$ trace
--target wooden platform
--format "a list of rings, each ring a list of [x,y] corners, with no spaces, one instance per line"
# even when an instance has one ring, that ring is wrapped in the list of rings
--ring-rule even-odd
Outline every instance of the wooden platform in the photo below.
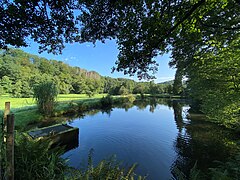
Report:
[[[56,125],[50,126],[33,130],[27,132],[28,135],[33,139],[38,140],[43,139],[47,139],[51,140],[53,146],[63,145],[67,147],[67,149],[72,149],[79,146],[79,128],[73,127],[66,124],[58,124]]]

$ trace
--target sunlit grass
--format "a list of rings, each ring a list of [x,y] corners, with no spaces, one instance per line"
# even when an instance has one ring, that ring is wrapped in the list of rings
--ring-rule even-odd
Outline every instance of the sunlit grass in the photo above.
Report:
[[[32,98],[13,98],[9,96],[5,95],[1,96],[0,97],[0,110],[3,110],[5,106],[5,102],[10,102],[11,104],[11,108],[20,108],[28,106],[32,106],[36,104],[34,99]]]
[[[5,106],[5,102],[10,102],[11,104],[11,112],[15,114],[15,128],[19,130],[23,130],[28,127],[27,126],[27,125],[40,122],[44,119],[43,115],[42,115],[38,112],[35,100],[31,97],[32,98],[12,98],[11,96],[7,95],[4,95],[0,96],[0,113],[3,113]],[[69,109],[69,104],[73,103],[71,102],[78,103],[82,101],[86,103],[85,104],[90,101],[92,103],[107,95],[108,94],[97,94],[90,98],[85,94],[59,94],[57,98],[56,114],[57,115],[63,115],[61,114]]]
[[[16,110],[26,109],[30,109],[34,108],[31,106],[36,106],[36,103],[34,99],[32,98],[14,98],[8,95],[3,95],[1,96],[0,97],[0,110],[3,110],[5,106],[5,102],[10,102],[11,104],[11,108],[13,111]],[[102,98],[102,97],[107,95],[105,94],[97,94],[90,98],[85,94],[60,94],[59,96],[58,94],[57,100],[58,102],[69,101],[79,100],[94,99]]]

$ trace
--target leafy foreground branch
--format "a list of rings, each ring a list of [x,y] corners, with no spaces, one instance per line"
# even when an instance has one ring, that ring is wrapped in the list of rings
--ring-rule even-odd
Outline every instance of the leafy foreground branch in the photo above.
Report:
[[[109,158],[111,159],[101,161],[97,166],[93,166],[92,159],[92,151],[90,151],[88,159],[88,164],[87,169],[83,171],[71,168],[67,164],[67,160],[62,159],[61,156],[63,150],[58,148],[54,149],[50,149],[51,143],[49,142],[29,141],[25,136],[17,135],[16,143],[15,148],[15,175],[17,179],[21,179],[28,180],[33,179],[50,180],[79,179],[93,179],[91,180],[100,179],[120,179],[129,180],[136,179],[142,180],[146,177],[137,176],[134,172],[136,168],[136,163],[127,169],[123,168],[119,162],[117,162],[115,158]]]

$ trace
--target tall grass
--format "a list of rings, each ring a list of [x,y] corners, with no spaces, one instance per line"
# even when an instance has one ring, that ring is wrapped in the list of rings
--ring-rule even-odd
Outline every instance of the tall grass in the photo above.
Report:
[[[58,93],[58,91],[56,85],[52,82],[44,82],[34,87],[34,97],[36,100],[39,112],[45,115],[50,115],[53,113],[55,102],[56,104],[56,100]]]
[[[71,169],[68,174],[68,178],[66,179],[70,179],[89,180],[87,179],[94,180],[132,180],[136,179],[140,180],[144,180],[147,178],[144,176],[140,176],[136,174],[134,172],[137,167],[137,164],[134,164],[128,167],[122,167],[121,163],[115,159],[114,155],[112,158],[102,160],[98,165],[94,166],[92,162],[92,156],[91,151],[90,151],[88,159],[88,165],[86,170],[81,170]]]

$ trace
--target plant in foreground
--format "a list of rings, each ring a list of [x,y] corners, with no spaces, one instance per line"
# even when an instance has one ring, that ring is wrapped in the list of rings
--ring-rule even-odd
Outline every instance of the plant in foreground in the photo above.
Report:
[[[110,179],[114,180],[116,179],[131,180],[135,179],[142,180],[146,177],[137,176],[134,172],[136,168],[136,164],[134,164],[127,169],[120,164],[115,158],[111,158],[106,160],[102,160],[98,165],[94,166],[92,162],[92,151],[90,151],[88,159],[88,165],[85,170],[80,170],[72,168],[67,165],[67,160],[62,159],[61,157],[63,150],[59,148],[50,148],[51,144],[49,141],[36,141],[30,140],[26,137],[22,135],[17,135],[15,146],[15,175],[16,179],[33,180],[31,179],[52,180],[64,180],[62,179],[71,180],[83,180],[87,179],[94,180],[103,180]]]
[[[20,179],[29,180],[33,179],[50,180],[48,179],[55,180],[59,180],[64,179],[64,173],[68,167],[65,160],[60,157],[64,150],[58,149],[50,149],[50,141],[38,141],[28,140],[28,138],[22,135],[17,135],[15,142],[15,175],[16,179]]]
[[[122,167],[120,162],[118,162],[114,156],[108,159],[102,160],[98,165],[94,166],[93,164],[92,157],[93,151],[91,150],[88,157],[88,165],[86,170],[79,170],[73,169],[69,170],[68,177],[67,179],[83,179],[83,180],[87,179],[96,180],[105,180],[109,179],[114,180],[135,180],[133,179],[143,180],[147,177],[137,176],[134,172],[138,164],[134,164],[126,169],[125,167]]]

